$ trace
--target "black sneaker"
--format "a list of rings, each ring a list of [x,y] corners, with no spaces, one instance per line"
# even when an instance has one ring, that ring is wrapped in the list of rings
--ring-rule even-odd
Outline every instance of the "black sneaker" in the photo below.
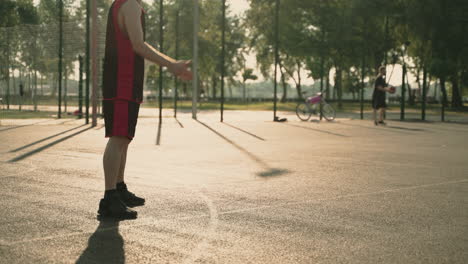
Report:
[[[374,125],[377,126],[378,124],[378,122],[376,121],[374,121]]]
[[[99,205],[98,214],[99,214],[98,218],[106,217],[120,219],[122,220],[127,219],[137,219],[137,212],[133,210],[128,208],[120,199],[116,191],[115,195],[114,195],[106,199],[101,199]]]
[[[129,207],[132,207],[141,206],[145,204],[145,199],[137,196],[133,193],[129,191],[128,191],[127,187],[125,183],[118,183],[117,186],[117,191],[122,202]]]

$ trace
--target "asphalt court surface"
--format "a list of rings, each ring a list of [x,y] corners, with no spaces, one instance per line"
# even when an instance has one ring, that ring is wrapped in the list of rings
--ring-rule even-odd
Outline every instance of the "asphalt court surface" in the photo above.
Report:
[[[139,119],[135,139],[130,145],[125,179],[131,191],[146,198],[147,205],[136,208],[140,216],[134,221],[97,221],[96,214],[99,200],[103,194],[102,153],[106,143],[102,121],[94,128],[84,125],[82,120],[2,120],[0,128],[0,185],[2,197],[0,201],[0,263],[468,263],[468,186],[467,141],[468,125],[449,123],[398,122],[390,120],[387,126],[374,126],[372,122],[339,117],[335,122],[300,122],[293,114],[281,113],[289,122],[275,123],[269,112],[227,111],[224,124],[219,122],[219,112],[202,112],[195,121],[189,113],[180,113],[176,119],[166,112],[161,124],[153,117]]]

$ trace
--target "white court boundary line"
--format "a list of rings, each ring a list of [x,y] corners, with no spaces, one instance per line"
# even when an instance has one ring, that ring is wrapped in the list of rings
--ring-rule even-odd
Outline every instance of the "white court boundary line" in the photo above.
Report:
[[[463,183],[468,183],[468,179],[444,182],[404,187],[372,192],[359,193],[346,195],[342,195],[328,198],[318,199],[313,199],[295,202],[291,202],[285,203],[240,209],[216,213],[216,215],[226,215],[236,213],[260,210],[263,209],[310,203],[336,200],[349,198],[362,197],[396,192],[410,190],[421,189],[430,187]],[[179,220],[188,220],[210,216],[211,215],[206,214],[198,215],[179,217],[171,217],[167,219],[160,219],[152,217],[145,218],[137,224],[123,226],[119,226],[119,229],[123,229],[141,226],[153,225],[157,223]],[[10,242],[0,240],[0,246],[13,246],[19,244],[34,242],[39,241],[44,241],[52,239],[67,237],[86,234],[91,234],[95,232],[83,231],[81,232],[72,232],[72,233],[41,237]],[[102,232],[114,229],[117,227],[108,227],[110,228],[101,229],[97,232]]]

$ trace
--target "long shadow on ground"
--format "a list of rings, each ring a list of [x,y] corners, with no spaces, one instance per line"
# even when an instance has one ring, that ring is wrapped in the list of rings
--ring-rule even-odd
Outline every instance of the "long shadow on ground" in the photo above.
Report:
[[[46,121],[42,121],[30,124],[24,125],[15,126],[6,128],[0,129],[0,132],[8,131],[9,130],[16,129],[20,128],[34,125],[42,123],[48,122],[51,120],[44,120]]]
[[[206,124],[198,120],[195,120],[199,123],[226,141],[246,155],[258,164],[265,170],[257,174],[258,176],[265,177],[270,177],[283,175],[289,173],[290,173],[290,171],[286,169],[277,168],[273,168],[269,166],[266,162],[262,160],[258,157],[252,153],[223,135],[217,131]]]
[[[327,134],[342,137],[349,137],[349,136],[337,133],[324,130],[315,128],[308,127],[297,125],[285,123],[282,123],[288,126],[298,127],[299,128],[311,130],[318,132]]]
[[[90,237],[88,241],[88,245],[76,262],[76,264],[99,263],[104,263],[121,264],[125,263],[124,241],[122,237],[119,233],[119,222],[110,220],[102,220],[94,233]]]
[[[7,162],[17,162],[35,154],[36,154],[57,144],[69,139],[82,133],[90,129],[92,129],[92,127],[88,127],[88,128],[83,129],[70,135],[57,140],[46,145],[26,153],[10,160]]]
[[[11,153],[13,152],[17,152],[24,149],[42,142],[47,140],[58,136],[74,130],[82,127],[87,125],[82,125],[75,127],[61,132],[48,137],[42,139],[31,143],[15,149],[10,151]]]
[[[249,135],[260,140],[264,141],[266,140],[254,134],[243,129],[237,127],[228,123],[224,122],[222,123],[224,124],[235,129],[236,129]]]

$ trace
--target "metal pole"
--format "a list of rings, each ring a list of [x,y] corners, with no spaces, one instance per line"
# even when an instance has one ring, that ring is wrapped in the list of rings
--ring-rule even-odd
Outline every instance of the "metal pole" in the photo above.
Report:
[[[64,100],[63,98],[64,102],[64,112],[66,115],[67,111],[67,106],[68,100],[67,96],[68,90],[67,92],[68,87],[67,78],[67,69],[65,65],[64,70]]]
[[[365,84],[364,80],[365,76],[365,56],[363,53],[362,57],[362,61],[361,78],[361,82],[360,99],[360,117],[362,121],[364,118],[363,109],[364,111],[364,92]]]
[[[7,30],[7,66],[8,64],[6,80],[7,82],[7,89],[6,96],[7,110],[11,109],[10,108],[10,61],[10,30]]]
[[[388,63],[388,59],[387,50],[388,44],[389,27],[389,19],[387,15],[385,18],[385,38],[384,43],[385,47],[384,60],[384,64],[386,67]]]
[[[86,0],[86,50],[85,65],[86,69],[85,98],[85,115],[86,119],[85,123],[89,125],[89,107],[90,77],[90,19],[91,7],[90,0]]]
[[[97,63],[97,50],[98,46],[97,43],[98,33],[97,8],[96,1],[92,1],[92,43],[91,51],[92,51],[91,57],[92,59],[92,78],[93,84],[91,97],[92,99],[92,125],[93,127],[97,125],[97,96],[98,82],[97,84],[98,79],[97,72],[98,74]]]
[[[83,58],[80,54],[79,59],[79,94],[78,99],[79,111],[78,109],[79,114],[79,118],[82,118],[82,114],[83,98]]]
[[[444,75],[440,82],[441,94],[441,103],[442,101],[441,110],[441,121],[444,122],[445,120],[445,113],[446,95],[446,88],[445,83],[446,83],[445,79],[445,75]]]
[[[61,118],[61,111],[62,83],[62,79],[63,49],[63,0],[58,0],[59,10],[59,48],[58,55],[59,59],[58,64],[58,71],[59,75],[58,77],[59,81],[58,94],[58,118]]]
[[[280,0],[276,0],[275,22],[275,60],[274,81],[274,117],[273,121],[278,121],[278,118],[276,114],[277,110],[277,70],[279,55],[279,10]]]
[[[324,55],[323,51],[322,49],[321,57],[321,67],[320,72],[321,70],[320,77],[320,89],[321,95],[323,92],[323,88],[324,70]],[[323,118],[323,105],[324,104],[320,103],[320,122]],[[322,48],[323,50],[323,37],[322,39]],[[324,31],[322,34],[322,38],[324,35]]]
[[[6,96],[7,110],[11,109],[10,108],[10,66],[8,66],[7,73],[7,79],[6,77],[7,83],[7,89]]]
[[[37,70],[34,70],[34,95],[33,99],[34,105],[34,111],[37,111]]]
[[[159,11],[160,35],[159,49],[163,54],[164,50],[163,41],[164,34],[163,29],[164,31],[163,11],[163,0],[160,0],[159,7]],[[160,65],[159,70],[159,122],[163,121],[162,120],[162,100],[163,92],[162,94],[163,86],[163,69]]]
[[[427,88],[427,70],[425,65],[424,64],[423,73],[423,86],[422,103],[422,115],[421,119],[424,121],[425,121],[426,115],[426,106]]]
[[[406,70],[406,66],[404,61],[403,59],[403,64],[402,81],[401,98],[401,100],[400,105],[401,103],[400,119],[402,122],[405,118],[405,94],[406,86],[405,82]]]
[[[193,29],[194,30],[193,35],[193,79],[192,86],[193,84],[192,101],[192,117],[193,119],[197,119],[197,115],[198,87],[198,41],[199,19],[199,5],[198,0],[194,0],[194,4]]]
[[[221,116],[220,121],[223,122],[224,118],[224,88],[225,68],[225,29],[226,15],[225,13],[226,9],[225,0],[222,0],[222,42],[221,63]]]
[[[177,60],[179,56],[179,39],[178,41],[179,35],[179,6],[177,6],[176,16],[175,35],[175,59]],[[176,76],[174,79],[174,118],[178,117],[177,116],[177,110],[178,90],[178,80]]]

